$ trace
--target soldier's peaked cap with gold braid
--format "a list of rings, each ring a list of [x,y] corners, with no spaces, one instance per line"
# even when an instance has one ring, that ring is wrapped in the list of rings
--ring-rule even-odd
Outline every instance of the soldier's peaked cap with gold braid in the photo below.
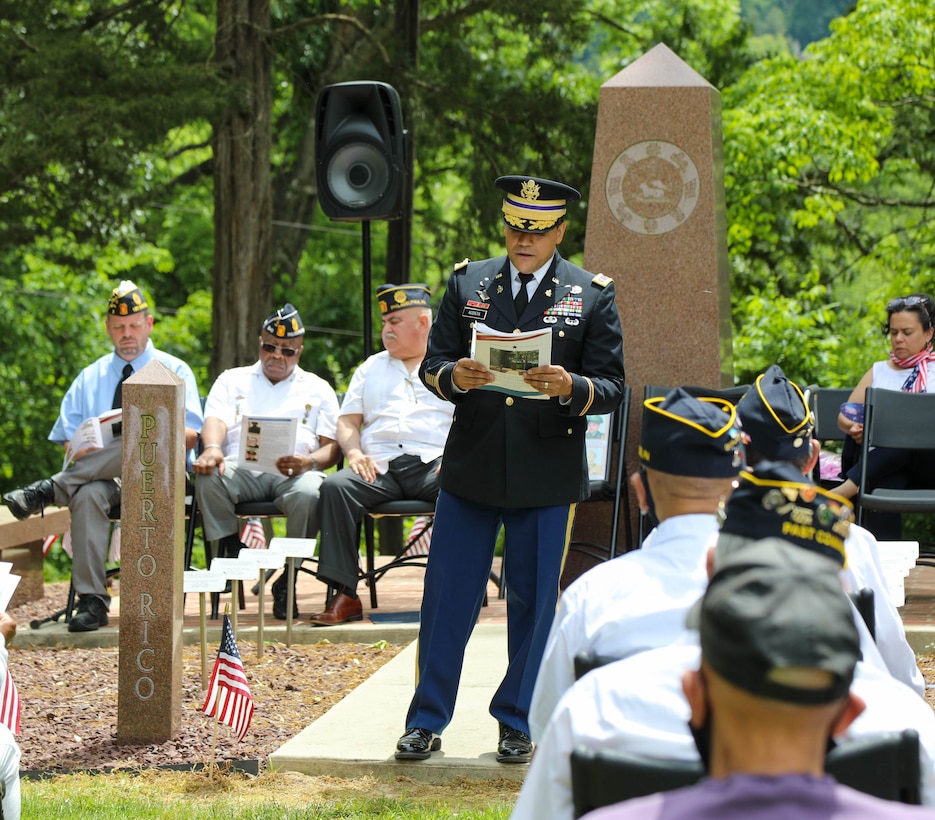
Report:
[[[496,187],[506,192],[507,196],[503,201],[502,216],[504,224],[518,231],[540,234],[545,233],[559,225],[565,218],[567,203],[578,201],[581,197],[580,192],[562,183],[550,180],[526,176],[501,176],[495,180]]]

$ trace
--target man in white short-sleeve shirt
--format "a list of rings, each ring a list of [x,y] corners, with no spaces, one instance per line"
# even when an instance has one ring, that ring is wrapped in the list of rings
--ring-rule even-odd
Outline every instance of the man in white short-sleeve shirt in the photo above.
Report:
[[[318,578],[336,588],[324,611],[310,618],[313,625],[326,626],[362,620],[362,604],[356,592],[359,570],[358,525],[370,507],[399,498],[434,502],[438,493],[438,470],[455,406],[429,393],[417,375],[425,353],[432,318],[429,287],[424,284],[382,285],[376,292],[381,313],[384,350],[368,358],[355,372],[342,405],[336,433],[348,466],[327,477],[321,489],[321,525]]]
[[[287,516],[287,537],[312,538],[319,529],[319,488],[324,478],[324,470],[338,462],[340,452],[336,437],[338,402],[333,388],[322,378],[298,366],[305,330],[297,310],[288,302],[263,322],[259,339],[259,359],[253,365],[226,370],[218,377],[206,398],[202,453],[194,463],[196,496],[203,515],[205,539],[218,542],[218,555],[235,557],[242,547],[235,507],[239,502],[270,501]],[[241,448],[241,430],[244,418],[253,419],[260,417],[296,421],[296,445],[276,458],[274,473],[250,469],[250,440]],[[273,615],[281,620],[286,617],[287,586],[284,575],[273,586]],[[242,448],[247,462],[239,464]],[[262,436],[262,431],[248,434]]]

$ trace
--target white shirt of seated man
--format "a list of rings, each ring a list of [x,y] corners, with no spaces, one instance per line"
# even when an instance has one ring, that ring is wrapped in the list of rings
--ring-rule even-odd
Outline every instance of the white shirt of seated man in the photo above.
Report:
[[[898,611],[891,598],[879,555],[879,546],[874,535],[862,527],[852,524],[845,542],[848,565],[841,571],[842,583],[846,592],[850,593],[866,588],[873,590],[874,598],[875,644],[891,674],[923,697],[925,692],[925,681],[916,661],[915,654],[907,640],[904,626]]]
[[[705,589],[717,533],[715,516],[692,515],[669,518],[652,531],[642,548],[586,572],[563,592],[549,635],[530,706],[530,732],[536,743],[542,737],[556,704],[574,682],[574,657],[582,652],[621,659],[636,653],[661,647],[679,640],[684,631],[685,613]],[[875,592],[875,613],[892,609],[895,616],[878,620],[876,641],[853,604],[852,611],[860,637],[864,664],[894,676],[918,694],[924,693],[924,684],[897,614],[887,598],[879,601]],[[845,592],[870,585],[867,572],[875,565],[862,529],[853,525],[845,545],[865,556],[863,561],[850,561],[852,553],[848,553],[849,567],[839,572]],[[705,546],[699,550],[697,538],[708,534]],[[882,572],[877,583],[882,585]]]

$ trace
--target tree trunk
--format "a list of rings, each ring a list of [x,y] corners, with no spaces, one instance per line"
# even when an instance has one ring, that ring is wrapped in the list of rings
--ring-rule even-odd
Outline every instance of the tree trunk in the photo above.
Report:
[[[315,149],[315,115],[310,106],[302,138],[295,143],[296,157],[291,163],[284,161],[273,179],[274,212],[277,224],[273,225],[273,267],[280,283],[287,277],[294,288],[298,268],[309,238],[309,226],[314,220],[317,198],[316,160]],[[301,98],[293,98],[291,106],[301,105]]]
[[[406,142],[405,173],[402,218],[389,222],[387,241],[387,282],[400,284],[411,281],[412,239],[412,230],[414,210],[414,167],[415,145],[415,119],[410,116],[404,119],[404,124],[408,123]],[[402,52],[397,58],[399,63],[406,66],[409,71],[400,73],[406,83],[409,76],[414,76],[418,67],[420,0],[398,0],[396,4],[395,33]],[[399,89],[405,113],[411,113],[413,106],[405,104],[410,95],[405,87]]]
[[[216,377],[223,369],[253,362],[257,356],[257,340],[262,320],[270,313],[272,285],[271,258],[271,184],[270,175],[272,78],[271,69],[269,0],[218,0],[216,47],[219,63],[226,68],[228,85],[239,90],[239,96],[214,130],[214,203],[215,245],[214,249],[211,378]]]

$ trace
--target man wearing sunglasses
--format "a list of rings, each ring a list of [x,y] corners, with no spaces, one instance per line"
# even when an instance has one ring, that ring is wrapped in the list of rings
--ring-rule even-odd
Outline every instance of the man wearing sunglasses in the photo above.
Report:
[[[341,454],[336,439],[338,404],[334,391],[326,381],[298,366],[305,330],[298,312],[289,302],[263,322],[259,339],[259,358],[255,364],[223,371],[212,387],[206,402],[201,456],[194,462],[196,499],[203,514],[205,539],[218,542],[218,555],[234,557],[242,547],[234,505],[241,502],[271,501],[287,516],[287,537],[310,538],[318,532],[319,487],[325,477],[323,471],[337,462]],[[296,419],[297,429],[294,452],[284,452],[275,460],[275,472],[251,470],[248,464],[239,464],[243,418]],[[287,591],[284,577],[273,586],[273,616],[285,620]]]

